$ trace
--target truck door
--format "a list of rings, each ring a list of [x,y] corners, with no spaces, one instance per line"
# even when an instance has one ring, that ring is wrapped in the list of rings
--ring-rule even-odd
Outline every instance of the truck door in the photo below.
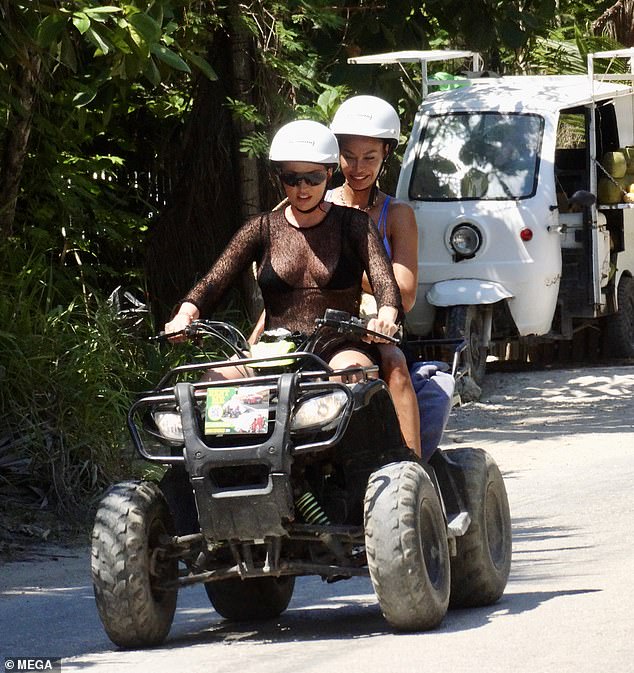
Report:
[[[568,200],[577,190],[585,190],[597,195],[597,181],[604,175],[594,159],[603,157],[604,153],[618,149],[619,143],[614,106],[610,103],[602,105],[582,107],[563,111],[559,119],[555,160],[555,172],[561,232],[562,258],[562,277],[560,285],[560,300],[563,308],[562,333],[573,327],[566,319],[590,319],[604,314],[606,310],[606,286],[609,280],[610,260],[610,238],[609,229],[616,228],[623,217],[617,207],[609,212],[599,212],[596,205],[583,209],[569,205]]]

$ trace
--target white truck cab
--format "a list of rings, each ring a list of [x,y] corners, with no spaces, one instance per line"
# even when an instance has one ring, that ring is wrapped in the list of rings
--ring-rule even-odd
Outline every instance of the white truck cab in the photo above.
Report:
[[[634,144],[634,50],[619,50],[588,55],[588,75],[476,77],[464,80],[434,82],[427,77],[428,62],[470,57],[476,70],[480,59],[472,52],[401,52],[350,59],[356,63],[395,63],[419,61],[423,71],[423,96],[404,155],[396,195],[413,207],[419,227],[419,281],[417,301],[407,320],[409,334],[421,337],[465,337],[470,344],[465,355],[471,375],[477,380],[483,376],[487,353],[493,342],[571,339],[575,331],[593,324],[603,331],[611,354],[634,358],[634,203],[600,203],[596,184],[602,179],[618,185],[617,196],[628,191],[626,177],[614,178],[600,161]],[[626,63],[626,74],[595,73],[597,62]],[[435,85],[446,89],[428,92]]]

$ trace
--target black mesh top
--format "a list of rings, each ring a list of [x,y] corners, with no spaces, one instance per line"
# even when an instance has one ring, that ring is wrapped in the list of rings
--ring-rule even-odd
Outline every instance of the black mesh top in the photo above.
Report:
[[[234,236],[210,270],[182,300],[195,304],[203,316],[208,315],[229,288],[236,283],[240,275],[254,261],[257,265],[257,277],[266,310],[266,330],[281,327],[306,334],[312,332],[315,318],[323,316],[326,308],[339,309],[358,316],[363,271],[367,273],[379,306],[401,307],[400,293],[384,248],[366,212],[333,204],[322,222],[309,228],[296,228],[287,221],[283,210],[265,213],[249,219]]]

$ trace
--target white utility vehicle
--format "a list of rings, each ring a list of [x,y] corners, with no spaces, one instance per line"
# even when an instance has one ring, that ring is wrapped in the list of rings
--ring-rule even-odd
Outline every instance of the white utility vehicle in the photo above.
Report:
[[[487,357],[495,342],[535,344],[545,340],[571,340],[574,334],[589,327],[600,331],[610,355],[634,357],[634,204],[629,202],[629,175],[634,192],[634,161],[628,161],[625,176],[606,165],[606,156],[613,163],[620,156],[634,158],[634,97],[634,49],[589,54],[587,75],[477,77],[480,57],[472,52],[412,51],[353,58],[354,63],[420,63],[422,68],[422,99],[404,156],[396,196],[413,206],[419,228],[419,285],[417,302],[408,316],[409,334],[420,337],[467,338],[466,362],[476,381],[483,376]],[[428,62],[472,58],[472,71],[464,81],[434,80],[427,75]],[[601,182],[612,195],[602,197]]]

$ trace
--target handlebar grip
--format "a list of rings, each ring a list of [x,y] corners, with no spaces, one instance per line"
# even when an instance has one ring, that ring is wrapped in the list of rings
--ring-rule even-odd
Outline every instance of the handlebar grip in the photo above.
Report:
[[[160,341],[167,338],[165,331],[160,331],[158,334],[147,337],[149,341]]]
[[[163,330],[156,335],[148,337],[150,341],[156,341],[169,340],[173,337],[182,336],[189,338],[196,335],[197,331],[195,326],[193,327],[190,325],[183,329],[178,331],[168,333]]]

